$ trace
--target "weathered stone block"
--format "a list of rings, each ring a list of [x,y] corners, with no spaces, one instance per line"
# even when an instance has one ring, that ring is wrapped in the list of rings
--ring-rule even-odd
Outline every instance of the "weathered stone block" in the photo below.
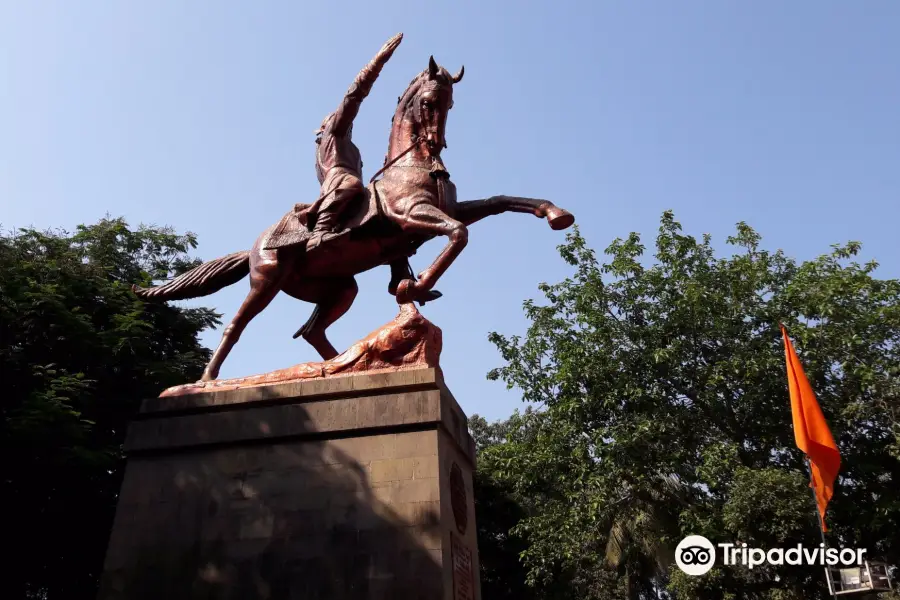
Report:
[[[108,549],[99,599],[156,600],[305,599],[480,600],[471,475],[474,465],[474,445],[467,431],[465,417],[435,369],[418,369],[159,398],[145,401],[125,443],[129,457]]]

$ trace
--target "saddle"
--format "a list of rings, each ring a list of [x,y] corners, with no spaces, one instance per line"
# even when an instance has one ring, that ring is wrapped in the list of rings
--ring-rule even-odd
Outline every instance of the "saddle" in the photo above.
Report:
[[[267,250],[289,247],[304,244],[309,240],[316,222],[318,203],[310,204],[298,203],[280,219],[265,243],[263,249]],[[379,207],[379,199],[373,183],[366,187],[363,193],[350,201],[339,218],[340,228],[336,233],[350,232],[361,228],[383,213]]]

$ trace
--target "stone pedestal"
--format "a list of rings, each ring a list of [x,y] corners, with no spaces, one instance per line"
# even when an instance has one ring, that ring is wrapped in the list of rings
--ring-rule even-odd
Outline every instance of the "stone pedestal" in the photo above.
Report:
[[[472,479],[474,448],[463,413],[433,367],[401,371],[363,374],[159,398],[144,401],[139,418],[131,425],[126,442],[128,460],[101,584],[100,600],[258,599],[325,600],[480,600]]]

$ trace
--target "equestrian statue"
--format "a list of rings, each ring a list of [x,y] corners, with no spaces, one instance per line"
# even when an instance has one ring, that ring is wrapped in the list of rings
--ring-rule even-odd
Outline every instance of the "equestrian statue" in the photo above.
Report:
[[[364,98],[402,38],[402,33],[389,40],[356,78],[336,111],[327,116],[316,133],[316,170],[322,193],[313,204],[299,204],[257,238],[251,249],[238,252],[204,263],[164,284],[151,288],[132,287],[140,298],[162,301],[195,298],[212,294],[250,275],[250,291],[227,328],[200,381],[215,381],[223,362],[249,322],[282,290],[296,299],[316,304],[311,316],[293,337],[303,337],[327,361],[339,355],[326,336],[326,329],[349,310],[358,292],[355,275],[388,264],[392,274],[388,289],[399,304],[424,303],[441,297],[433,287],[467,244],[468,226],[488,216],[509,212],[529,213],[547,220],[553,230],[567,229],[574,223],[574,216],[546,200],[497,195],[483,200],[457,201],[455,187],[440,155],[446,144],[445,131],[448,114],[453,105],[453,87],[463,79],[464,69],[453,75],[430,58],[428,68],[415,77],[399,99],[393,119],[385,163],[365,187],[362,182],[362,162],[358,148],[351,142],[352,124]],[[408,261],[421,245],[440,235],[449,240],[430,267],[414,277]]]

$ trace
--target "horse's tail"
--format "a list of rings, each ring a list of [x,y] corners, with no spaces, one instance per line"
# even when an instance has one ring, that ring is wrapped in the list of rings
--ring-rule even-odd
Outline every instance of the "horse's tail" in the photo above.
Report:
[[[249,251],[241,251],[204,263],[193,269],[160,286],[145,288],[133,285],[131,290],[138,296],[147,300],[178,300],[202,297],[216,292],[243,279],[250,272]]]

